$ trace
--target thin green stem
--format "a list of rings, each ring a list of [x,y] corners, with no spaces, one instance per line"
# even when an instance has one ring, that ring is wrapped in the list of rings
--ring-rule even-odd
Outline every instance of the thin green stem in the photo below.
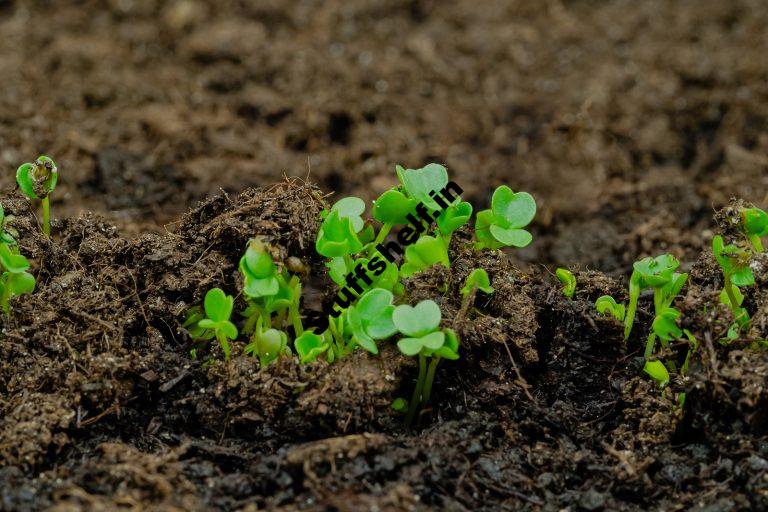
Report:
[[[350,255],[346,253],[343,257],[344,263],[345,261],[346,272],[350,272],[353,270],[354,266],[354,262]]]
[[[217,330],[216,334],[216,338],[220,344],[226,360],[230,360],[231,349],[229,343],[229,341],[225,335]]]
[[[725,283],[724,285],[726,294],[728,297],[733,312],[737,312],[740,308],[740,304],[733,291],[733,286],[730,274],[725,273],[724,277],[725,279]]]
[[[419,356],[419,372],[416,385],[413,392],[405,422],[409,426],[412,424],[414,417],[420,405],[423,387],[426,376],[426,357],[420,353]]]
[[[646,360],[650,358],[653,353],[655,347],[656,335],[655,333],[651,332],[648,337],[648,342],[647,340],[644,356]]]
[[[43,232],[46,236],[50,237],[50,231],[51,233],[50,224],[50,208],[49,199],[50,198],[46,197],[42,199],[43,219],[43,227],[42,225]]]
[[[369,259],[374,253],[377,245],[378,245],[384,241],[391,230],[394,224],[385,223],[379,231],[376,238],[372,243],[372,245],[368,255]]]
[[[293,288],[293,299],[289,307],[289,313],[291,318],[295,333],[297,337],[302,335],[304,331],[303,325],[301,319],[299,308],[300,299],[302,287],[300,282],[297,282]]]
[[[424,387],[423,404],[425,405],[429,402],[431,395],[432,387],[435,375],[436,369],[441,359],[440,357],[433,357],[432,361],[430,362],[428,370]]]
[[[640,292],[639,284],[637,281],[637,277],[633,274],[630,279],[629,290],[629,302],[626,313],[625,320],[624,341],[628,339],[632,329],[638,303]]]
[[[765,250],[761,240],[759,236],[752,234],[754,235],[748,235],[748,237],[755,249],[758,253],[762,253],[766,251]]]

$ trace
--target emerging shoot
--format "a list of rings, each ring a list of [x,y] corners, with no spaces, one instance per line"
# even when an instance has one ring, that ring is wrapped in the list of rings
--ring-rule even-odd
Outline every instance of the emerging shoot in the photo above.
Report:
[[[50,236],[50,213],[49,196],[55,188],[58,180],[58,170],[54,161],[46,156],[39,156],[35,162],[22,164],[17,170],[16,176],[16,180],[20,189],[30,200],[35,199],[40,199],[43,211],[43,231],[46,236]]]

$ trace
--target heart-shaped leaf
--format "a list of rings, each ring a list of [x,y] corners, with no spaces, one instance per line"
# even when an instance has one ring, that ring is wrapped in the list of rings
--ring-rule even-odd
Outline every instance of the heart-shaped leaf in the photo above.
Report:
[[[233,303],[233,298],[225,294],[225,292],[219,288],[213,288],[207,292],[204,301],[204,308],[208,318],[216,322],[220,322],[229,320],[232,311]]]
[[[418,203],[416,199],[409,198],[397,189],[392,189],[385,192],[374,202],[372,214],[375,219],[385,224],[397,225],[402,224],[407,224],[406,216],[413,211]]]
[[[306,331],[294,341],[294,345],[299,356],[302,364],[314,361],[316,360],[318,356],[327,351],[330,346],[325,340],[323,336],[318,335],[310,331]]]
[[[26,271],[30,266],[30,264],[26,257],[22,255],[13,253],[7,244],[0,244],[0,263],[9,273],[18,273]]]
[[[503,228],[497,225],[491,225],[489,229],[492,237],[506,246],[511,246],[520,248],[528,246],[532,242],[533,236],[527,231],[522,229],[512,228]]]
[[[448,174],[445,167],[436,163],[432,163],[420,169],[407,169],[397,166],[397,174],[408,196],[417,200],[433,210],[440,210],[441,208],[433,198],[429,196],[430,192],[442,190],[448,183]]]
[[[409,277],[415,273],[430,267],[436,264],[441,264],[447,268],[451,267],[447,250],[443,239],[430,236],[422,236],[417,242],[407,247],[405,253],[405,260],[400,269],[400,275],[404,277]]]
[[[420,301],[414,308],[408,305],[401,305],[396,307],[392,317],[394,324],[401,333],[411,337],[421,337],[433,331],[438,328],[441,318],[441,312],[439,307],[434,301],[428,300]]]
[[[451,206],[443,211],[436,221],[441,234],[448,235],[467,223],[472,215],[473,209],[471,204],[467,202],[462,202],[457,205]]]
[[[521,228],[527,226],[533,219],[536,213],[536,204],[534,198],[526,192],[515,193],[508,186],[502,185],[496,189],[492,197],[491,209],[495,216],[500,217],[506,221],[507,225],[501,226],[505,228]]]
[[[332,207],[331,212],[335,211],[338,212],[341,218],[349,218],[355,231],[358,232],[362,230],[364,225],[364,220],[362,219],[362,215],[365,211],[365,202],[361,199],[357,197],[346,197],[336,202]]]

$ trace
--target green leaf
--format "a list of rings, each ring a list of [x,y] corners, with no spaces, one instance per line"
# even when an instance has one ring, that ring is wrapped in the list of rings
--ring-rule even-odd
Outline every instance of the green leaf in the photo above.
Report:
[[[397,173],[402,185],[408,196],[417,200],[433,210],[440,210],[442,209],[433,198],[429,196],[430,192],[442,190],[448,183],[448,174],[446,168],[436,163],[432,163],[420,169],[407,169],[397,166]]]
[[[675,257],[670,254],[664,254],[654,258],[648,257],[634,263],[633,268],[639,277],[639,282],[641,289],[652,287],[653,288],[659,288],[664,286],[670,282],[675,271],[679,266],[679,262]]]
[[[568,298],[572,298],[575,292],[577,284],[576,279],[573,273],[567,269],[563,268],[557,268],[556,271],[556,276],[563,286],[563,291],[564,295]]]
[[[536,212],[536,204],[534,198],[526,192],[515,193],[508,186],[502,185],[495,190],[491,202],[491,209],[496,219],[496,224],[503,228],[521,228],[526,226],[534,219]]]
[[[394,297],[390,291],[379,288],[373,288],[361,296],[356,307],[357,312],[360,314],[362,326],[368,335],[374,339],[384,339],[394,334],[397,330],[393,322],[392,317],[395,308],[393,304]]]
[[[408,408],[408,402],[406,399],[402,398],[397,398],[392,402],[391,407],[392,409],[398,412],[403,412],[407,410]]]
[[[409,356],[414,356],[420,353],[422,349],[420,338],[401,338],[397,343],[398,348],[404,355]]]
[[[668,383],[670,379],[668,371],[665,365],[660,361],[647,361],[644,367],[644,371],[662,387]]]
[[[657,315],[653,322],[652,327],[653,330],[656,335],[663,340],[669,341],[674,340],[682,336],[683,332],[677,325],[676,321],[681,315],[680,311],[673,308],[667,308]]]
[[[57,183],[58,175],[58,170],[56,165],[53,160],[45,156],[41,156],[33,163],[26,163],[21,165],[17,170],[16,179],[20,189],[29,199],[42,199],[46,197],[54,190]]]
[[[506,228],[496,225],[491,225],[489,229],[493,238],[506,246],[511,246],[521,248],[528,246],[532,242],[533,238],[531,234],[526,230],[514,228]]]
[[[460,291],[461,295],[466,298],[474,287],[477,286],[477,289],[487,294],[490,294],[494,292],[494,288],[490,284],[490,280],[486,271],[480,267],[471,271],[466,280],[464,285]]]
[[[742,212],[743,223],[746,234],[761,237],[768,236],[768,213],[758,208],[750,208],[748,209],[743,209]]]
[[[620,321],[624,321],[626,310],[624,304],[618,304],[612,296],[604,295],[597,299],[595,305],[599,313],[604,314],[608,313]]]
[[[451,360],[455,360],[459,359],[458,351],[459,345],[458,337],[453,329],[447,328],[443,330],[445,336],[445,340],[443,346],[433,352],[434,356]]]
[[[409,198],[397,189],[392,189],[383,193],[374,203],[372,213],[373,217],[380,222],[392,225],[407,224],[406,216],[413,211],[418,203],[416,199]]]
[[[405,260],[400,269],[400,275],[403,277],[409,277],[436,264],[442,264],[445,268],[450,268],[450,262],[447,250],[443,239],[430,236],[422,236],[417,242],[407,247],[405,253]]]
[[[9,274],[6,285],[13,295],[21,295],[27,293],[31,293],[34,291],[36,282],[34,277],[31,273],[24,272],[14,273]]]
[[[740,306],[743,304],[744,296],[738,287],[732,287],[733,294],[737,301],[737,305]],[[723,289],[720,294],[720,303],[726,305],[730,307],[732,306],[730,299],[725,289]]]
[[[285,350],[287,342],[287,335],[283,332],[274,328],[270,328],[263,332],[255,332],[252,341],[245,349],[246,353],[251,354],[255,354],[259,357],[262,368],[266,366],[271,362],[278,358]]]
[[[30,262],[22,255],[13,253],[8,245],[4,243],[0,243],[0,263],[9,273],[20,273],[26,271],[30,266]]]
[[[299,356],[302,364],[308,363],[316,360],[318,356],[327,351],[330,346],[325,340],[325,338],[310,331],[306,331],[294,341],[294,345]]]
[[[481,248],[485,247],[491,249],[495,249],[504,246],[491,235],[490,228],[494,222],[494,213],[490,210],[482,210],[476,215],[475,231],[478,242],[477,244],[477,248]]]
[[[330,214],[323,222],[319,231],[316,243],[316,249],[318,253],[328,258],[341,257],[357,253],[361,251],[363,247],[353,227],[351,219],[340,217],[339,212],[334,209]]]
[[[350,219],[353,228],[355,232],[360,232],[364,226],[364,220],[362,219],[362,215],[365,211],[365,203],[361,198],[351,196],[341,199],[332,206],[331,211],[336,211],[342,219],[346,218]]]
[[[331,278],[337,285],[341,286],[345,284],[346,276],[348,272],[345,261],[343,257],[334,257],[329,260],[325,265],[329,269],[328,273]]]
[[[467,202],[461,202],[444,210],[443,210],[437,220],[437,225],[441,234],[445,236],[449,235],[457,229],[466,224],[469,220],[473,211],[472,205]]]
[[[745,266],[740,268],[736,268],[731,277],[731,280],[734,285],[738,287],[747,286],[751,286],[755,285],[755,280],[753,272],[749,266]]]
[[[227,296],[224,291],[219,288],[215,288],[208,291],[204,300],[204,307],[207,317],[216,322],[221,322],[229,320],[232,311],[233,303],[233,299],[231,296]]]
[[[433,300],[425,300],[420,302],[414,307],[407,305],[401,305],[396,307],[393,313],[392,318],[394,324],[401,333],[411,337],[421,337],[433,331],[438,328],[441,318],[441,312],[439,307]]]
[[[225,320],[220,322],[218,329],[227,338],[232,340],[236,339],[238,335],[238,331],[235,325],[229,321]]]

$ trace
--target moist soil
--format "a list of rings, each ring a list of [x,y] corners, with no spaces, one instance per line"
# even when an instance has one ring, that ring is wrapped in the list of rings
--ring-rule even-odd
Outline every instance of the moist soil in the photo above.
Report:
[[[768,510],[768,353],[752,348],[749,341],[768,337],[768,256],[751,263],[758,282],[744,297],[754,322],[749,337],[726,346],[719,342],[734,319],[718,299],[723,280],[707,247],[716,232],[733,237],[731,197],[764,207],[768,204],[768,10],[759,0],[606,2],[428,0],[232,1],[0,1],[0,164],[0,199],[37,278],[36,292],[12,300],[12,314],[0,322],[0,510],[489,510]],[[311,322],[334,290],[313,247],[321,210],[336,198],[354,194],[369,200],[395,184],[394,163],[414,167],[442,161],[477,210],[487,206],[492,189],[501,184],[533,193],[539,205],[532,245],[524,250],[473,252],[467,230],[453,236],[450,270],[436,266],[406,281],[404,301],[435,300],[461,339],[460,360],[440,364],[430,405],[411,429],[389,407],[412,389],[417,367],[387,342],[378,357],[359,351],[331,365],[282,359],[263,369],[236,344],[228,362],[215,347],[194,360],[183,314],[216,285],[237,296],[242,286],[236,266],[248,239],[258,235],[269,241],[283,261],[295,256],[307,270],[302,314]],[[636,329],[625,344],[619,323],[596,314],[593,300],[605,293],[624,300],[632,261],[667,251],[678,257],[691,279],[676,303],[699,345],[686,378],[675,377],[663,393],[642,373],[644,338],[650,327],[653,298],[642,296]],[[43,152],[53,156],[62,172],[52,200],[53,238],[42,237],[35,208],[14,189],[13,168]],[[474,267],[486,268],[496,292],[462,308],[462,282]],[[552,274],[558,265],[572,268],[579,284],[573,300],[565,298]],[[685,346],[674,345],[667,357],[685,357]]]

